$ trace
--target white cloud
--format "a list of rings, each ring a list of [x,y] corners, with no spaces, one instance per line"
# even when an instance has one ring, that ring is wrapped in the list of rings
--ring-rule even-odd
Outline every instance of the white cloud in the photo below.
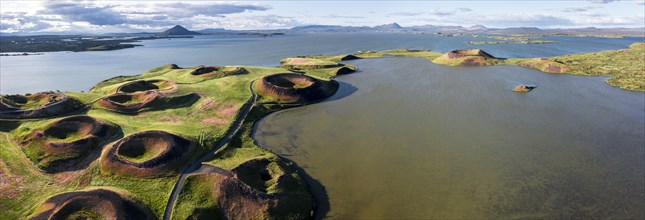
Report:
[[[248,14],[255,11],[265,11],[271,8],[256,4],[223,2],[217,3],[196,1],[187,3],[175,2],[123,2],[81,1],[49,1],[40,3],[40,8],[31,13],[23,12],[19,13],[3,11],[0,26],[0,32],[30,32],[49,31],[54,32],[71,31],[97,31],[101,32],[128,31],[156,31],[179,23],[189,28],[209,27],[207,28],[222,27],[232,28],[234,24],[238,24],[242,27],[282,27],[286,24],[296,24],[293,20],[286,17],[278,16],[269,17],[265,16],[248,16],[237,17],[243,21],[225,18],[230,15]]]
[[[576,18],[572,19],[573,23],[577,25],[586,26],[614,26],[631,25],[640,23],[642,24],[645,20],[645,16],[629,16],[613,17],[595,16],[591,16]]]
[[[591,2],[601,4],[605,4],[618,1],[620,0],[590,0]]]
[[[592,6],[581,6],[579,7],[571,7],[565,8],[560,11],[564,12],[585,12],[596,8],[598,7]]]
[[[40,19],[31,16],[27,16],[27,13],[23,12],[4,12],[0,18],[0,31],[10,33],[18,32],[23,31],[34,31],[46,29],[52,26],[51,24]]]

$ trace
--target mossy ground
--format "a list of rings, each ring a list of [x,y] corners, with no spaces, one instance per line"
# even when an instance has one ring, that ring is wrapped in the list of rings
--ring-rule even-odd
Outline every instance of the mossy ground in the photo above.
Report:
[[[545,71],[545,66],[550,65],[562,66],[565,70],[563,73],[578,75],[593,76],[607,76],[612,77],[606,81],[610,85],[624,89],[645,92],[645,43],[633,43],[628,49],[603,51],[599,52],[567,55],[547,58],[543,59],[509,59],[500,64],[513,65],[531,65],[538,70]]]
[[[360,58],[377,58],[390,56],[403,57],[425,57],[429,59],[433,59],[443,55],[440,53],[428,50],[423,50],[401,49],[391,49],[393,50],[375,51],[362,51],[352,55],[354,55]]]

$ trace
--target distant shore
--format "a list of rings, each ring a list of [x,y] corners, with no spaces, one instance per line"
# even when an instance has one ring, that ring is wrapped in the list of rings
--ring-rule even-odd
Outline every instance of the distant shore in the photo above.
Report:
[[[2,46],[0,49],[1,56],[15,56],[40,55],[44,52],[50,52],[71,51],[75,52],[94,51],[103,51],[116,50],[136,47],[141,45],[133,43],[145,40],[184,38],[191,38],[194,36],[178,36],[134,35],[98,36],[70,35],[43,35],[41,36],[8,36],[0,38],[0,43]]]

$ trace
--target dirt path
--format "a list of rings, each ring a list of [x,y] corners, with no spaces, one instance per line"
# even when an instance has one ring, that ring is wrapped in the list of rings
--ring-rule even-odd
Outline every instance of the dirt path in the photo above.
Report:
[[[249,87],[252,97],[242,106],[241,111],[235,121],[231,125],[223,137],[215,146],[212,150],[196,160],[195,162],[183,170],[170,195],[163,217],[164,220],[170,220],[173,208],[178,196],[182,189],[188,175],[195,173],[217,172],[220,173],[227,173],[229,172],[222,169],[210,166],[206,167],[202,167],[202,162],[208,160],[219,149],[230,141],[240,128],[251,109],[255,106],[257,100],[257,96],[253,89],[254,80],[252,81]]]

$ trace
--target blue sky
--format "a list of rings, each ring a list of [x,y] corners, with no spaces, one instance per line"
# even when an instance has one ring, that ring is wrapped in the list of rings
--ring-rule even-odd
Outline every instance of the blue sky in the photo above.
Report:
[[[175,24],[179,24],[191,29],[217,28],[236,29],[275,29],[314,24],[365,26],[371,26],[395,22],[403,26],[426,25],[458,25],[462,26],[483,25],[497,28],[527,26],[533,26],[543,28],[596,27],[645,27],[645,0],[619,0],[537,1],[260,1],[88,1],[84,0],[68,1],[22,1],[0,0],[0,31],[14,33],[45,32],[90,32],[97,33],[108,32],[155,31],[165,29]]]

